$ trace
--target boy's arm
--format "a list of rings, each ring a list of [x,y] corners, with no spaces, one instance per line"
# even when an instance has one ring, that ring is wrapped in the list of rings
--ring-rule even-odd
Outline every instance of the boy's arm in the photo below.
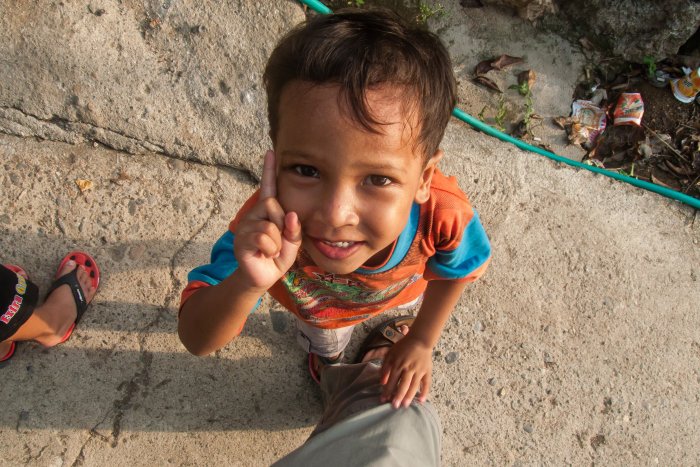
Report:
[[[236,270],[219,284],[199,289],[183,304],[178,321],[178,332],[180,339],[189,352],[199,356],[206,355],[223,347],[240,333],[248,315],[255,306],[266,290],[257,290],[247,285],[241,276],[240,270]]]
[[[424,402],[427,398],[430,389],[432,374],[432,352],[438,341],[443,328],[468,282],[459,282],[451,280],[435,280],[429,282],[424,296],[424,300],[408,335],[393,346],[386,356],[382,367],[383,401],[391,401],[395,408],[409,405],[417,392],[421,390],[420,401]]]
[[[298,218],[294,212],[285,213],[276,198],[275,156],[271,150],[267,152],[265,159],[259,199],[251,210],[237,225],[235,241],[233,246],[237,269],[218,284],[201,288],[189,297],[182,306],[178,323],[178,333],[182,342],[189,351],[197,355],[205,355],[224,346],[240,332],[247,315],[266,291],[289,270],[295,260],[301,241],[301,228]]]

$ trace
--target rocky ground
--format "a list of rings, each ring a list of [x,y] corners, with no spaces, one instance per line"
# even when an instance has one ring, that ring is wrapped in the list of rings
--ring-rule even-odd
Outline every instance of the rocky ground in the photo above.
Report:
[[[93,252],[104,274],[97,298],[70,342],[48,351],[30,343],[20,346],[11,364],[2,370],[0,453],[5,465],[265,465],[301,444],[320,414],[319,393],[305,371],[302,352],[295,345],[290,317],[267,302],[250,318],[242,336],[214,355],[197,359],[185,352],[175,333],[178,298],[188,270],[207,259],[211,245],[255,186],[266,140],[265,106],[259,80],[264,60],[277,38],[304,17],[303,9],[292,1],[215,3],[199,6],[174,2],[103,1],[89,4],[6,1],[0,9],[0,185],[5,203],[0,213],[2,262],[20,263],[45,290],[62,255],[73,247]],[[443,171],[456,176],[478,210],[493,243],[494,255],[490,271],[463,296],[435,351],[434,400],[443,422],[443,464],[595,464],[694,465],[700,456],[697,422],[700,415],[699,218],[694,209],[600,176],[559,165],[485,136],[454,120],[447,130]],[[506,53],[521,57],[540,74],[534,97],[542,116],[566,115],[583,60],[577,46],[488,7],[465,13],[458,1],[444,3],[452,14],[429,25],[441,34],[451,50],[460,82],[460,105],[474,115],[490,102],[490,93],[466,78],[480,60]],[[565,148],[565,135],[551,127],[551,134]],[[77,179],[92,181],[92,188],[81,192]],[[369,327],[355,335],[354,347]]]

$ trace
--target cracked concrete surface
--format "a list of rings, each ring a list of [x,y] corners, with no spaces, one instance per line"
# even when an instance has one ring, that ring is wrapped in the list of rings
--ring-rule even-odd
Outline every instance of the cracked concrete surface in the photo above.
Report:
[[[227,84],[231,96],[250,87],[249,74],[259,75],[265,47],[247,57],[241,44],[257,43],[258,35],[281,34],[303,16],[294,2],[244,2],[197,7],[175,2],[103,2],[99,4],[39,6],[30,2],[5,2],[0,10],[0,70],[0,94],[0,189],[5,202],[0,210],[0,261],[21,264],[45,291],[63,254],[74,247],[92,252],[104,273],[98,295],[70,341],[49,351],[29,342],[19,346],[11,365],[1,370],[0,455],[3,465],[266,465],[302,443],[319,417],[320,401],[294,340],[290,317],[265,303],[250,318],[241,336],[216,354],[200,359],[187,354],[176,336],[176,310],[187,271],[207,259],[211,247],[245,199],[254,191],[267,129],[252,116],[265,110],[259,95],[234,119],[224,103],[199,113],[209,86],[220,96],[219,75],[245,76]],[[435,351],[433,400],[443,420],[443,464],[637,464],[694,465],[700,457],[700,399],[700,286],[700,219],[693,209],[593,174],[561,166],[482,135],[455,121],[447,128],[443,171],[456,175],[482,217],[495,249],[491,269],[461,300]],[[91,67],[113,79],[102,81],[74,69],[70,91],[59,70],[72,70],[70,63],[86,64],[88,47],[112,53],[113,69],[96,57]],[[161,127],[135,122],[129,106],[164,102],[154,114],[182,119]],[[72,46],[52,59],[43,48],[62,39]],[[131,54],[142,63],[157,63],[161,73],[129,66]],[[211,138],[183,137],[181,131],[204,127]],[[81,194],[74,180],[90,179],[95,188]],[[57,69],[27,58],[39,50]],[[234,37],[202,39],[207,31],[230,32]],[[561,86],[552,88],[562,100],[571,84],[563,77]],[[166,65],[175,70],[191,56],[179,82]],[[358,328],[353,348],[372,322]],[[222,55],[223,50],[242,58],[240,63]],[[139,86],[153,86],[148,96]],[[160,18],[154,29],[147,19]]]

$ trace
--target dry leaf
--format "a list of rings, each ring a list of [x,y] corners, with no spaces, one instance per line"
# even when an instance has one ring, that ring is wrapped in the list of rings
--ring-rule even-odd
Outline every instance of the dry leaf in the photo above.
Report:
[[[91,180],[81,179],[76,179],[75,182],[82,194],[89,190],[93,188],[94,184]]]
[[[491,65],[491,60],[486,60],[477,64],[474,71],[475,75],[478,76],[484,75],[488,72],[494,68]]]
[[[496,83],[494,82],[490,79],[484,76],[477,76],[474,80],[478,83],[482,84],[489,88],[494,90],[500,93],[502,92]]]
[[[491,65],[494,69],[501,70],[506,67],[515,64],[523,62],[523,59],[519,57],[515,57],[503,54],[497,59],[491,62]]]
[[[692,170],[688,169],[688,168],[676,165],[666,159],[663,161],[667,168],[674,174],[679,177],[687,177],[692,175]]]
[[[680,186],[677,180],[676,180],[669,174],[663,170],[657,167],[652,170],[651,178],[653,183],[675,190],[679,190]]]
[[[522,86],[522,84],[526,82],[528,87],[527,89],[532,90],[534,84],[536,80],[536,73],[532,70],[526,70],[520,73],[519,73],[517,77],[518,81],[518,85]]]

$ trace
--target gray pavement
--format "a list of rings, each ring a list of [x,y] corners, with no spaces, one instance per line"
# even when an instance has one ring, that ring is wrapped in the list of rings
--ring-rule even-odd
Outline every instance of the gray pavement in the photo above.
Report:
[[[295,344],[290,318],[267,302],[250,317],[242,335],[216,354],[199,358],[189,355],[176,337],[177,306],[187,271],[206,260],[211,246],[255,186],[265,141],[264,98],[257,87],[250,95],[270,44],[303,15],[294,2],[237,2],[197,7],[171,2],[103,2],[99,5],[43,7],[33,2],[5,2],[0,8],[0,52],[13,60],[0,61],[0,191],[5,202],[0,210],[0,260],[20,264],[45,291],[63,254],[73,247],[91,251],[102,268],[102,284],[94,302],[70,341],[49,351],[35,344],[21,344],[10,366],[1,370],[0,457],[5,465],[266,465],[304,442],[320,413],[319,393],[304,368],[302,351]],[[442,171],[456,176],[478,211],[493,243],[494,257],[488,273],[464,294],[435,351],[433,400],[444,423],[444,465],[502,464],[575,464],[694,465],[700,457],[700,315],[700,218],[694,209],[589,172],[564,167],[485,136],[456,121],[448,127]],[[50,47],[67,49],[49,68],[34,49],[51,58]],[[572,80],[564,79],[550,90],[567,100]],[[89,55],[96,41],[116,53]],[[81,194],[75,179],[92,180],[93,188]],[[160,117],[151,119],[135,120],[147,106]],[[244,57],[244,48],[256,50],[242,62],[223,56]],[[372,323],[359,327],[354,347]],[[155,18],[161,18],[154,31],[145,28]],[[161,68],[143,76],[148,63]],[[59,44],[61,38],[73,40],[74,48]],[[212,102],[199,99],[214,88]],[[186,42],[183,31],[200,39]]]

